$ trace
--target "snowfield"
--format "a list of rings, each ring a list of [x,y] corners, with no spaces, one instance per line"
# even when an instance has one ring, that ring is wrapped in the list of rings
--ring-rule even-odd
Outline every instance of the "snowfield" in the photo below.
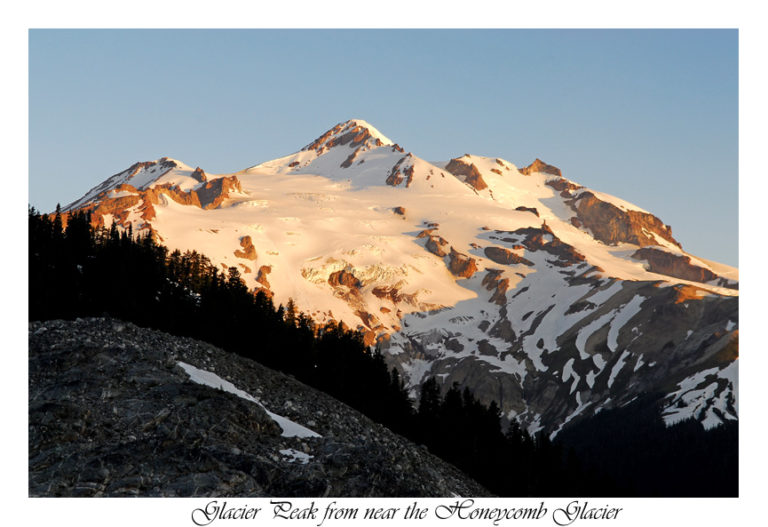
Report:
[[[530,431],[544,426],[553,431],[585,412],[603,408],[585,395],[591,390],[604,390],[603,401],[622,405],[640,388],[643,375],[664,359],[646,314],[658,310],[654,299],[688,285],[685,309],[695,300],[703,306],[737,297],[738,269],[692,257],[690,262],[723,278],[704,284],[648,271],[646,262],[631,257],[640,246],[626,242],[606,244],[579,220],[573,205],[587,190],[617,211],[651,214],[625,200],[587,189],[553,173],[531,172],[500,158],[465,155],[450,161],[428,162],[399,147],[367,122],[358,119],[341,123],[297,152],[229,174],[201,175],[189,165],[167,158],[135,165],[94,187],[68,209],[141,195],[142,191],[166,185],[183,192],[205,192],[219,178],[235,178],[240,186],[229,190],[216,207],[206,209],[177,201],[164,189],[148,220],[141,202],[120,214],[111,210],[101,217],[106,226],[117,220],[122,228],[151,228],[169,249],[198,250],[224,271],[235,266],[250,289],[268,288],[276,304],[292,301],[321,324],[333,319],[365,332],[370,345],[379,344],[392,365],[399,368],[414,395],[425,378],[435,376],[445,382],[473,383],[500,402],[505,415],[523,416]],[[727,366],[716,384],[724,388],[700,387],[702,371],[681,384],[665,417],[668,423],[691,415],[709,424],[736,417],[726,399],[736,394],[735,374]],[[569,401],[553,423],[540,420],[552,408],[541,402],[537,410],[522,407],[512,398],[530,394],[529,384],[543,376],[560,379]],[[182,365],[194,381],[224,389],[258,404],[255,399],[209,372]],[[669,342],[683,347],[707,340],[697,327],[670,328]],[[643,227],[654,247],[673,255],[688,255],[680,247]],[[315,434],[274,414],[285,433]],[[737,315],[733,312],[717,329],[738,334]],[[482,375],[509,377],[496,388],[481,384]],[[256,251],[255,258],[244,258],[240,249],[247,236]],[[449,166],[464,166],[462,174],[448,172]],[[628,394],[624,400],[616,394],[621,388]]]

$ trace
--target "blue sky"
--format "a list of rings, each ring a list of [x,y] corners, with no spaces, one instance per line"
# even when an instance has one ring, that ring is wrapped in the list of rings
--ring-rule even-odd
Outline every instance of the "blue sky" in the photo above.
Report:
[[[538,157],[561,168],[565,176],[589,187],[621,197],[661,217],[689,253],[738,266],[738,32],[733,30],[30,30],[29,45],[29,202],[45,212],[80,197],[91,187],[135,162],[169,156],[214,173],[230,172],[296,151],[339,121],[364,118],[404,148],[427,160],[444,160],[467,153],[501,157],[523,167]]]

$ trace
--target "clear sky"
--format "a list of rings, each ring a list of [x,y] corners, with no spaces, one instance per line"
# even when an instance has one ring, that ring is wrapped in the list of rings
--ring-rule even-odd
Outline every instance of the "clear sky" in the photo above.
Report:
[[[432,162],[468,153],[499,157],[523,167],[538,157],[561,168],[566,177],[591,188],[621,197],[661,217],[690,254],[738,266],[738,34],[736,30],[35,30],[29,32],[29,202],[44,212],[73,201],[95,185],[133,163],[168,156],[213,173],[231,172],[294,152],[337,123],[354,117],[366,120],[407,150]]]

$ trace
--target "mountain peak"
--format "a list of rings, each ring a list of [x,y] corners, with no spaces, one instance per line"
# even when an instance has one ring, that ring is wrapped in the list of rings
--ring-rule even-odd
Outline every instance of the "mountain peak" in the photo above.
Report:
[[[135,165],[92,189],[74,208],[90,210],[93,224],[150,234],[172,251],[200,251],[217,269],[237,269],[249,290],[261,291],[284,305],[291,298],[317,325],[332,322],[360,331],[366,345],[374,345],[400,370],[411,394],[432,376],[448,388],[455,380],[483,397],[487,406],[495,397],[506,420],[514,419],[530,433],[556,434],[603,409],[619,408],[644,394],[658,394],[666,423],[694,417],[708,427],[737,418],[738,270],[700,260],[684,252],[662,220],[621,199],[579,185],[563,177],[560,169],[537,158],[522,170],[498,158],[466,154],[436,165],[398,148],[365,121],[354,119],[334,126],[304,150],[231,174],[210,174],[168,158]]]
[[[541,173],[563,177],[560,169],[552,165],[547,164],[537,157],[531,164],[526,167],[520,168],[520,172],[526,175],[530,175],[536,173]]]
[[[387,145],[392,145],[394,143],[366,121],[359,119],[352,119],[345,122],[340,123],[327,131],[310,144],[301,149],[304,151],[309,151],[313,150],[320,154],[338,145],[348,145],[354,148],[364,145],[370,148]]]
[[[390,145],[395,143],[383,134],[375,127],[368,122],[364,120],[360,119],[352,119],[343,124],[347,126],[355,126],[367,129],[371,136],[380,140],[383,145]]]

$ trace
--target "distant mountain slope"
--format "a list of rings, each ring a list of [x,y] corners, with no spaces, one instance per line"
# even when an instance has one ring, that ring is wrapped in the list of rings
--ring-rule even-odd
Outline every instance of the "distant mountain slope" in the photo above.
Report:
[[[337,125],[295,153],[230,174],[213,175],[168,158],[137,164],[107,179],[64,210],[90,209],[94,223],[149,231],[170,249],[198,249],[224,268],[236,266],[250,287],[267,290],[281,304],[289,299],[320,322],[335,319],[364,332],[368,343],[379,346],[400,370],[415,394],[427,377],[437,377],[446,389],[455,381],[486,401],[497,400],[506,418],[518,420],[531,431],[559,432],[565,425],[608,408],[621,407],[644,393],[660,393],[668,423],[691,415],[709,427],[737,418],[738,270],[688,255],[660,218],[624,200],[582,186],[563,177],[561,170],[538,159],[522,169],[505,160],[465,154],[445,162],[428,162],[400,147],[363,120],[351,120]]]

